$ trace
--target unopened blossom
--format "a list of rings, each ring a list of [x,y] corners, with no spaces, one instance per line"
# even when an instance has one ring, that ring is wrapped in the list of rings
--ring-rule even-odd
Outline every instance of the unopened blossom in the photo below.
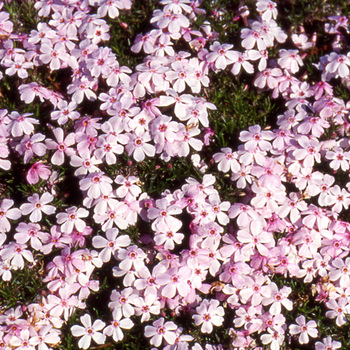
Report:
[[[78,344],[79,348],[88,349],[90,346],[92,338],[97,344],[104,344],[107,336],[100,332],[105,326],[105,322],[98,319],[92,324],[90,315],[86,314],[82,316],[81,315],[80,320],[83,326],[75,325],[71,327],[71,331],[73,336],[78,337],[83,337],[79,340]]]
[[[289,326],[289,330],[290,334],[295,335],[300,334],[299,336],[299,340],[300,344],[305,344],[309,343],[309,336],[315,339],[318,335],[317,325],[315,321],[311,320],[306,323],[305,317],[302,315],[296,318],[296,323],[298,324],[293,324]]]

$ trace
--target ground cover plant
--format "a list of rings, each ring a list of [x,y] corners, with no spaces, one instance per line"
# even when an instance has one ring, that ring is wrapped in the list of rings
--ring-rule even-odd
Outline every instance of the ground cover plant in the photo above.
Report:
[[[350,349],[350,226],[348,218],[350,199],[349,169],[350,165],[349,118],[350,95],[349,6],[344,2],[271,1],[125,0],[0,1],[0,349],[90,349],[238,349]]]

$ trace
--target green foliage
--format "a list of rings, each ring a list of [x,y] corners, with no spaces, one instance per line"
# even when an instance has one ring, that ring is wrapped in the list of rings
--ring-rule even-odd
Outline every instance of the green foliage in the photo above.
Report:
[[[36,10],[34,6],[35,2],[34,0],[16,1],[12,1],[4,0],[4,8],[10,15],[11,20],[14,24],[14,31],[19,32],[25,33],[29,33],[31,29],[35,28],[37,24],[37,14]]]
[[[0,279],[0,310],[3,309],[5,310],[9,308],[18,306],[20,304],[25,305],[37,301],[40,296],[42,290],[44,285],[42,281],[43,275],[43,261],[39,258],[37,265],[32,267],[27,266],[22,270],[12,271],[12,279],[7,282]]]
[[[239,142],[238,139],[239,132],[251,125],[259,124],[264,127],[274,122],[274,118],[279,110],[277,103],[270,98],[266,93],[260,92],[259,94],[250,87],[227,74],[220,74],[212,78],[213,83],[207,91],[207,99],[217,106],[217,110],[212,112],[210,116],[211,124],[215,132],[216,147],[231,147],[236,148]]]

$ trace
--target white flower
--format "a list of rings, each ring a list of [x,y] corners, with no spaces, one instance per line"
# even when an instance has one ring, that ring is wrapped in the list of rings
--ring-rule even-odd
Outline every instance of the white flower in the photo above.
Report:
[[[158,347],[161,345],[163,338],[167,343],[171,345],[175,343],[176,338],[176,334],[174,331],[178,328],[174,322],[169,321],[164,324],[164,318],[161,318],[153,322],[153,326],[146,326],[145,329],[145,336],[147,337],[151,337],[150,341],[151,345],[155,345],[153,346]]]
[[[107,336],[98,331],[102,330],[105,326],[104,322],[98,319],[91,325],[91,319],[90,315],[86,314],[82,316],[81,315],[80,320],[84,327],[76,325],[72,326],[71,329],[72,334],[76,337],[83,337],[78,341],[78,346],[81,348],[86,349],[90,347],[91,339],[92,339],[98,344],[103,344]]]
[[[41,221],[42,217],[42,212],[48,215],[52,214],[57,210],[54,206],[46,204],[52,201],[54,197],[50,193],[46,192],[40,197],[36,192],[33,196],[28,197],[28,201],[31,203],[26,203],[21,205],[20,209],[23,215],[27,215],[31,213],[29,219],[33,222],[37,222]]]
[[[66,213],[58,213],[57,216],[57,223],[61,225],[61,231],[68,234],[72,232],[74,228],[75,227],[78,232],[82,232],[85,228],[87,224],[80,218],[84,218],[87,217],[89,213],[86,209],[73,206],[74,207],[71,207],[66,209]]]
[[[13,205],[14,201],[10,199],[4,199],[1,201],[0,208],[0,232],[6,232],[10,231],[11,226],[8,219],[15,220],[16,220],[21,216],[21,212],[18,208],[14,208],[10,209]]]
[[[205,299],[196,309],[197,314],[193,315],[194,322],[197,326],[201,325],[201,333],[211,333],[213,330],[213,325],[217,326],[221,326],[223,322],[224,310],[222,306],[219,306],[220,304],[218,300],[211,299],[210,301]]]
[[[115,308],[112,314],[113,316],[113,321],[111,321],[111,325],[107,326],[104,330],[103,333],[107,335],[108,336],[112,336],[114,341],[118,342],[119,341],[123,339],[124,335],[121,329],[121,328],[126,329],[130,329],[133,327],[134,323],[128,318],[123,318],[122,320],[122,314],[121,309]]]
[[[305,344],[309,343],[309,336],[315,339],[318,335],[317,325],[315,321],[313,320],[310,321],[306,323],[305,317],[302,315],[298,317],[297,316],[296,321],[297,325],[293,324],[289,326],[290,334],[293,335],[300,334],[299,339],[300,344]]]
[[[87,177],[83,179],[79,182],[81,190],[86,191],[87,191],[88,198],[89,197],[94,199],[98,198],[102,195],[109,195],[112,191],[113,190],[111,185],[112,181],[109,177],[105,176],[102,172],[98,172],[96,173],[90,173]]]

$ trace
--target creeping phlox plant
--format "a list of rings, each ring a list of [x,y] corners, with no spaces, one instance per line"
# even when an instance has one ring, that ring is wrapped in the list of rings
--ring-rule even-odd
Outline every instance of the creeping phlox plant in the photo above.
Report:
[[[347,173],[350,166],[350,150],[348,113],[350,102],[336,96],[336,85],[350,86],[350,53],[346,54],[349,27],[347,17],[332,16],[323,30],[332,38],[332,52],[324,55],[311,68],[320,73],[319,81],[308,82],[301,70],[310,51],[315,49],[316,39],[302,33],[289,35],[279,26],[277,4],[269,0],[258,0],[252,17],[247,7],[239,8],[241,46],[235,50],[232,43],[221,43],[197,0],[161,0],[150,21],[154,29],[136,36],[130,51],[145,58],[135,67],[122,66],[109,44],[111,23],[116,23],[121,12],[128,13],[133,6],[131,0],[35,0],[37,27],[27,32],[10,17],[11,0],[0,4],[0,75],[22,104],[21,108],[0,110],[0,165],[2,178],[9,181],[8,186],[19,186],[5,175],[14,170],[26,181],[26,191],[13,190],[13,197],[0,200],[0,275],[3,283],[10,283],[21,271],[36,270],[42,283],[41,295],[27,303],[3,307],[0,316],[0,349],[48,350],[59,346],[65,332],[71,333],[79,348],[87,349],[95,343],[102,347],[120,343],[134,327],[140,328],[153,349],[285,349],[305,344],[318,350],[342,348],[338,336],[318,322],[321,314],[341,329],[345,326],[350,309],[350,224],[346,221],[350,200],[350,184]],[[217,149],[209,165],[199,154],[211,143],[210,115],[217,107],[204,97],[211,77],[229,72],[238,79],[243,74],[250,74],[255,88],[276,97],[284,106],[273,130],[253,125],[240,133],[237,147]],[[190,177],[177,189],[167,189],[156,199],[145,192],[136,170],[128,173],[128,166],[154,157],[170,163],[175,159],[185,157],[202,173],[202,179]],[[114,284],[103,301],[105,313],[100,315],[88,307],[90,298],[102,290],[101,270],[111,271]],[[233,201],[221,200],[217,179],[210,171],[214,163],[223,178],[228,176],[241,195]],[[317,310],[310,312],[300,307],[302,297],[293,290],[298,283],[309,289]],[[29,108],[38,100],[46,107],[42,117]],[[72,206],[63,192],[64,185],[77,197]],[[45,81],[40,78],[45,74],[54,78]],[[129,158],[123,171],[119,165]],[[128,24],[118,22],[126,30]]]

